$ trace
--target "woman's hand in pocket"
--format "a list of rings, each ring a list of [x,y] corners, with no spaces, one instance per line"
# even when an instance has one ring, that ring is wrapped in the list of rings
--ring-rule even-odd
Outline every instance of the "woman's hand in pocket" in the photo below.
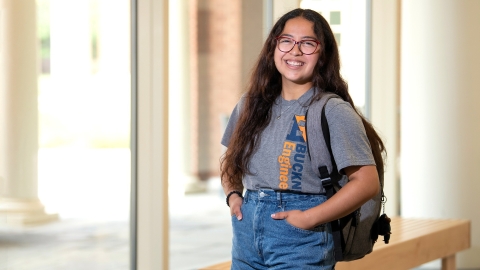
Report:
[[[243,202],[243,198],[234,194],[236,195],[232,195],[229,201],[230,208],[230,212],[231,216],[236,216],[237,220],[242,220],[242,216],[241,207]]]
[[[315,225],[312,221],[312,220],[306,212],[299,210],[290,210],[292,211],[278,212],[271,215],[272,218],[278,220],[284,219],[290,224],[295,227],[306,230],[310,230],[315,227]]]

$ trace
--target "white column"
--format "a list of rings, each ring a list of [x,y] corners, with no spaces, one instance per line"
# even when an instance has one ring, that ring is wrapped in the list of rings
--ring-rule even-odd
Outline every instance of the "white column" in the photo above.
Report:
[[[38,141],[37,76],[38,72],[36,26],[36,4],[34,0],[0,0],[0,224],[15,225],[22,225],[46,222],[57,218],[57,214],[45,214],[44,207],[38,198],[37,173]]]
[[[136,197],[137,201],[137,242],[136,265],[138,269],[146,270],[169,269],[169,231],[168,208],[168,154],[169,150],[168,125],[168,21],[168,0],[137,0],[137,46],[136,51],[138,58],[136,62],[137,70],[136,76],[137,82],[137,93],[136,108],[137,116],[134,120],[136,133],[136,165],[132,168],[136,171],[137,183]]]
[[[399,170],[398,166],[399,144],[399,97],[400,79],[399,75],[400,61],[399,57],[400,37],[400,30],[399,26],[400,20],[400,7],[399,0],[388,1],[380,0],[374,0],[372,3],[372,63],[371,80],[372,84],[371,101],[371,117],[372,123],[381,137],[387,150],[387,157],[384,184],[384,192],[388,200],[385,207],[387,215],[392,216],[399,216]]]
[[[193,153],[191,143],[192,126],[191,109],[192,105],[190,87],[190,58],[191,46],[189,29],[191,24],[189,14],[190,0],[169,0],[169,68],[169,119],[169,143],[172,147],[172,151],[169,152],[169,189],[171,193],[171,199],[181,199],[185,193],[192,193],[206,191],[206,182],[192,175],[192,157]]]
[[[480,200],[478,193],[480,185],[477,169],[480,163],[480,126],[479,122],[480,110],[478,103],[480,99],[480,49],[480,32],[477,27],[480,23],[480,1],[458,0],[426,0],[422,1],[402,0],[401,85],[401,213],[403,217],[443,218],[463,218],[472,220],[471,249],[458,255],[457,268],[480,268],[480,217],[478,207]]]

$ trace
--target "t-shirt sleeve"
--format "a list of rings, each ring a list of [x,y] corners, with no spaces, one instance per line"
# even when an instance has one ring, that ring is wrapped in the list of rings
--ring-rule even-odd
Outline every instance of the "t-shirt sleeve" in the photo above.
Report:
[[[331,99],[326,106],[326,115],[330,131],[332,151],[336,162],[338,171],[341,173],[344,168],[351,166],[376,165],[375,163],[368,138],[364,126],[360,117],[354,110],[349,103],[339,99]]]
[[[226,147],[228,147],[230,140],[235,128],[236,124],[237,124],[244,101],[245,97],[242,97],[238,103],[237,103],[230,116],[225,130],[223,136],[220,143]]]

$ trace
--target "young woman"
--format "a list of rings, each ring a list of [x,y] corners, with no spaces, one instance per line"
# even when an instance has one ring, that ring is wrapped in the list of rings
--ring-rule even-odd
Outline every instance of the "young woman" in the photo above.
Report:
[[[335,265],[331,229],[328,223],[352,212],[379,192],[379,177],[376,169],[383,170],[383,143],[372,127],[356,110],[348,91],[347,85],[340,75],[339,52],[332,32],[326,20],[317,12],[306,9],[295,9],[282,16],[273,27],[264,45],[253,71],[248,89],[233,111],[222,140],[227,150],[221,161],[221,179],[231,213],[233,230],[232,269],[333,269]],[[305,140],[305,114],[311,102],[320,99],[324,92],[333,92],[343,99],[330,99],[326,105],[326,114],[329,124],[333,151],[339,172],[348,178],[348,183],[328,201],[319,179],[311,168]]]

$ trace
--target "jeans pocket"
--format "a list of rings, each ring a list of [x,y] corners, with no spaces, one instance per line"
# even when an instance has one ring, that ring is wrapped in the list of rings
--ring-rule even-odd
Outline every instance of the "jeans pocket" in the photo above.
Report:
[[[321,232],[326,231],[326,227],[325,229],[326,224],[322,224],[315,227],[311,229],[303,229],[295,226],[290,223],[285,219],[283,221],[285,222],[286,226],[290,227],[294,230],[296,230],[300,232],[310,233]]]

